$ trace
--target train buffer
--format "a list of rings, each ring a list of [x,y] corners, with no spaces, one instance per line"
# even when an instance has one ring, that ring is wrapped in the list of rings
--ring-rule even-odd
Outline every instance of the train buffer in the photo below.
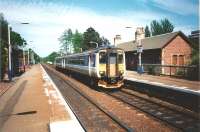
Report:
[[[80,131],[84,131],[84,130],[70,108],[65,101],[49,77],[40,65],[34,65],[31,69],[24,73],[9,90],[0,97],[0,131],[18,131],[22,132],[29,131],[46,131],[55,132],[59,131],[59,132],[67,130],[69,131],[71,130]]]

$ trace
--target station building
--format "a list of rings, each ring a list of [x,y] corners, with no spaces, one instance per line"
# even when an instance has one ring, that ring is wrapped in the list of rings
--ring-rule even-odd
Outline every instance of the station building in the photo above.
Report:
[[[143,48],[142,57],[142,64],[154,64],[167,65],[171,65],[184,66],[189,64],[191,59],[192,48],[190,46],[190,42],[186,36],[180,31],[169,33],[164,34],[145,38],[144,33],[144,29],[142,28],[137,28],[136,32],[135,33],[135,40],[129,41],[130,42],[118,43],[116,46],[119,48],[124,49],[126,57],[126,69],[129,70],[137,70],[138,60],[137,48],[138,44],[141,44]],[[162,72],[163,74],[167,74],[169,73],[169,69],[167,68],[162,68]]]

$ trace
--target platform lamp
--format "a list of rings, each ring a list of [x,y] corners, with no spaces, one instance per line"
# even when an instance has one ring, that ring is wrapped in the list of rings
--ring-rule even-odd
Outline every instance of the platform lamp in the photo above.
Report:
[[[138,56],[139,66],[138,64],[138,69],[137,69],[139,74],[142,74],[144,70],[143,69],[142,64],[141,55],[143,51],[143,47],[141,43],[141,40],[138,40],[137,50]]]
[[[11,55],[12,51],[11,52],[12,48],[10,42],[10,27],[12,27],[8,24],[7,26],[8,30],[8,77],[9,81],[12,81],[12,71],[11,67],[12,69],[12,64],[10,63],[12,63],[11,59]]]
[[[23,67],[25,73],[25,48],[23,46]],[[22,22],[19,24],[26,25],[31,24],[27,22]],[[23,44],[25,44],[24,42]]]

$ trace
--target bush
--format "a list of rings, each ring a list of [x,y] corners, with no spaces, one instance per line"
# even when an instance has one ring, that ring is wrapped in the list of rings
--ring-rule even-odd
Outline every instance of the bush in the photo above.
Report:
[[[148,66],[147,70],[149,70],[147,72],[149,73],[147,74],[155,75],[156,74],[155,71],[155,66]]]

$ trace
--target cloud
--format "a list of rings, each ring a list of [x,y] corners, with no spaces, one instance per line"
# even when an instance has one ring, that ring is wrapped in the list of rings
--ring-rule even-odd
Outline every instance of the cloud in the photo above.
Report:
[[[93,27],[103,36],[109,39],[110,42],[113,43],[113,39],[116,34],[122,34],[122,41],[126,41],[134,39],[134,34],[136,27],[140,26],[144,26],[150,23],[151,20],[156,19],[160,19],[167,16],[164,14],[155,12],[148,10],[139,10],[131,11],[117,12],[113,15],[99,14],[87,8],[73,6],[73,4],[66,5],[62,5],[51,3],[45,4],[47,5],[34,3],[32,4],[20,4],[16,5],[13,3],[9,3],[3,2],[0,6],[0,12],[4,13],[6,18],[12,26],[14,30],[20,33],[28,42],[33,41],[32,45],[34,46],[37,53],[42,56],[46,56],[50,53],[54,51],[58,51],[60,46],[58,39],[61,35],[65,29],[70,28],[74,31],[78,28],[78,31],[83,33],[88,27]],[[29,22],[29,25],[20,25],[20,22]],[[133,27],[130,29],[126,29],[127,26]]]
[[[198,6],[200,5],[196,4],[195,4],[191,1],[193,0],[153,0],[155,6],[156,6],[162,9],[175,13],[182,15],[198,15]]]

